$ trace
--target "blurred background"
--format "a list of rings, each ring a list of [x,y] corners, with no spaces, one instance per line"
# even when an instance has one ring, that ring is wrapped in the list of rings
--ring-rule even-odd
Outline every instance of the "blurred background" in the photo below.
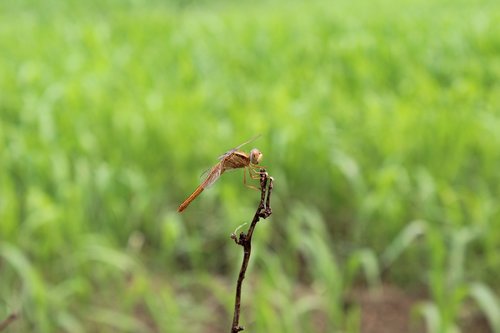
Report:
[[[13,312],[20,315],[5,331],[11,332],[229,332],[233,313],[234,291],[243,251],[228,237],[239,225],[250,222],[260,195],[242,185],[243,171],[227,173],[180,215],[175,209],[199,184],[202,172],[216,163],[219,155],[259,133],[262,137],[243,148],[247,151],[256,146],[265,154],[262,163],[275,179],[271,217],[257,225],[249,270],[243,288],[241,322],[248,332],[500,332],[500,210],[498,204],[500,177],[500,2],[491,0],[317,1],[158,1],[134,0],[46,1],[1,1],[0,7],[0,321]]]

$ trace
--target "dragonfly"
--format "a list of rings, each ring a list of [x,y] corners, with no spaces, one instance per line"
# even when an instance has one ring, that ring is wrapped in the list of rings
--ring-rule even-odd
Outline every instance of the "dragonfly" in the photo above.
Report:
[[[263,154],[256,148],[252,149],[249,154],[239,150],[243,146],[255,140],[261,136],[259,135],[243,143],[228,151],[219,157],[219,162],[209,170],[203,181],[195,190],[178,208],[179,213],[185,210],[193,200],[195,200],[204,190],[206,188],[210,186],[217,181],[224,172],[228,170],[243,168],[245,169],[244,176],[244,182],[246,185],[246,176],[247,168],[251,178],[255,178],[259,171],[256,170],[262,158]]]

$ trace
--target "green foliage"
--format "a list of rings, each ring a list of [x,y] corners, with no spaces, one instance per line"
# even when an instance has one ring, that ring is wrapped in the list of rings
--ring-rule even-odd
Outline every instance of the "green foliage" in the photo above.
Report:
[[[249,272],[244,286],[242,319],[248,331],[306,332],[359,331],[360,309],[344,310],[344,297],[365,281],[374,289],[384,279],[405,288],[424,288],[430,297],[415,308],[416,317],[424,319],[430,332],[459,332],[461,315],[472,306],[482,312],[495,332],[500,332],[499,313],[500,235],[499,224],[500,164],[500,42],[500,5],[495,1],[467,2],[411,0],[396,3],[384,0],[365,3],[342,0],[336,3],[267,1],[236,3],[224,1],[22,1],[0,2],[0,294],[0,319],[17,310],[23,315],[11,325],[18,331],[180,332],[229,330],[232,313],[233,289],[242,254],[227,236],[241,224],[250,221],[258,195],[241,185],[241,172],[228,173],[180,216],[174,209],[200,182],[198,175],[213,163],[218,155],[258,133],[263,136],[252,144],[264,151],[263,163],[276,180],[272,217],[257,226]]]

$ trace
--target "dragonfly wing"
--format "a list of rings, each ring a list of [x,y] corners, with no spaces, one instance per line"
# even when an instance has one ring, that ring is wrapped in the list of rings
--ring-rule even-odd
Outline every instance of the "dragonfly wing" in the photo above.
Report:
[[[229,156],[235,152],[236,150],[234,149],[232,149],[223,154],[218,157],[219,160],[221,161],[225,158]]]
[[[203,183],[203,187],[206,188],[210,187],[214,183],[216,182],[221,175],[222,173],[222,165],[219,163],[211,169],[209,173]]]
[[[239,145],[230,150],[218,157],[219,160],[221,160],[237,151],[237,150],[243,146],[256,140],[262,135],[260,134],[257,135]]]
[[[208,168],[202,172],[199,177],[200,179],[205,180],[208,176],[208,175],[212,168]]]

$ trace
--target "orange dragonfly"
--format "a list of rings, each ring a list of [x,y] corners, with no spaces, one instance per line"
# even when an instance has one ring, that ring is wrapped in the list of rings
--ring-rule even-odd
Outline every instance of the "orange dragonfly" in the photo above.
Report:
[[[244,182],[246,185],[246,169],[249,168],[250,177],[255,178],[252,174],[252,172],[257,173],[256,169],[262,158],[263,154],[256,148],[252,149],[249,154],[238,150],[241,147],[257,139],[260,135],[249,140],[230,150],[219,157],[219,162],[209,170],[207,175],[204,180],[196,189],[178,208],[178,212],[184,211],[193,200],[206,188],[213,184],[227,170],[242,168],[245,169],[244,178]]]

